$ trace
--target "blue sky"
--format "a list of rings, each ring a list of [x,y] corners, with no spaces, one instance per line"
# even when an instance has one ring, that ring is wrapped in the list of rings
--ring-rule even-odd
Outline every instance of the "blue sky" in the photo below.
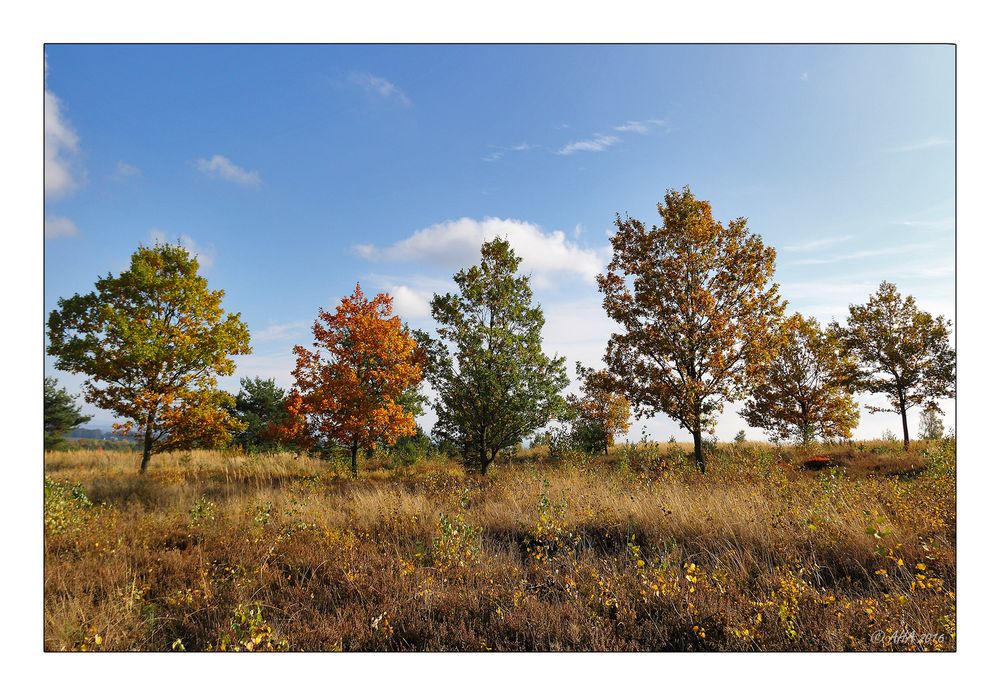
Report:
[[[237,377],[262,375],[290,385],[291,345],[310,341],[309,327],[320,306],[331,307],[359,281],[366,292],[392,291],[400,313],[413,327],[432,328],[425,303],[433,293],[451,289],[450,275],[473,262],[483,237],[505,234],[522,255],[547,318],[545,348],[597,367],[613,325],[604,316],[593,277],[608,260],[608,236],[616,211],[653,223],[664,189],[689,185],[724,220],[740,216],[778,252],[776,277],[791,308],[828,321],[843,316],[849,303],[862,303],[882,279],[893,281],[927,310],[954,318],[954,48],[944,46],[68,46],[46,46],[46,190],[45,311],[61,297],[90,290],[98,275],[121,271],[139,243],[180,239],[199,255],[211,286],[226,289],[225,308],[240,312],[251,328],[254,354],[239,359],[237,375],[220,383],[235,390]],[[858,438],[902,431],[896,415],[863,413]],[[720,420],[718,435],[727,440],[744,426],[731,405]],[[645,425],[655,438],[686,435],[662,416]],[[47,371],[75,391],[81,378],[55,372],[47,358]],[[113,418],[86,407],[98,426]]]

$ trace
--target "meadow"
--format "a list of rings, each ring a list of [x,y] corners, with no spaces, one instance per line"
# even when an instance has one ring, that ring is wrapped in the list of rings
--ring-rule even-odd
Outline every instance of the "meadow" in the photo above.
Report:
[[[896,442],[859,442],[802,449],[755,443],[713,445],[706,475],[699,474],[687,446],[661,443],[617,446],[605,457],[532,448],[497,462],[485,478],[441,457],[398,466],[379,456],[362,460],[359,478],[350,479],[345,465],[292,454],[260,455],[206,451],[159,454],[141,477],[135,453],[88,451],[50,452],[45,455],[44,642],[48,651],[536,651],[871,651],[954,650],[956,646],[955,440],[914,441],[908,453]],[[807,464],[812,455],[827,455],[829,463]]]

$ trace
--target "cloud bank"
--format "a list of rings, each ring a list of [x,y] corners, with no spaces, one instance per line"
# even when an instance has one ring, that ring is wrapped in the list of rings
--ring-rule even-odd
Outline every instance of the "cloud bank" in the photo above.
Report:
[[[536,225],[524,221],[491,217],[480,220],[468,218],[444,222],[417,231],[410,236],[387,247],[376,247],[372,245],[356,245],[353,251],[363,258],[374,261],[409,262],[434,265],[454,270],[477,263],[483,242],[498,238],[506,238],[517,254],[523,258],[522,269],[544,284],[561,275],[569,275],[591,282],[604,268],[605,252],[583,247],[567,239],[566,234],[559,230],[547,233]]]

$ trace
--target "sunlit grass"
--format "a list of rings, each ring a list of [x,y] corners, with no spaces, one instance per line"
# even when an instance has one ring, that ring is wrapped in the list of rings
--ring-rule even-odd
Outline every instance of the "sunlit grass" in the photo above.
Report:
[[[156,456],[146,477],[137,475],[137,454],[90,452],[49,453],[46,462],[45,643],[48,650],[945,650],[955,649],[954,443],[916,443],[908,454],[896,443],[867,442],[805,451],[762,444],[718,445],[710,455],[708,476],[698,475],[683,445],[617,448],[604,458],[567,453],[551,459],[544,448],[520,453],[481,478],[444,459],[389,469],[381,460],[362,462],[361,477],[352,481],[344,468],[310,457],[192,452]],[[801,463],[816,451],[831,457],[836,465],[816,472]]]

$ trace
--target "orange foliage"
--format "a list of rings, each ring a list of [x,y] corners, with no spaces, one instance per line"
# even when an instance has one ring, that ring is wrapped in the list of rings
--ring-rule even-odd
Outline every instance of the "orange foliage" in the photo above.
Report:
[[[403,407],[401,396],[420,383],[425,356],[398,317],[392,314],[392,297],[383,293],[368,301],[358,284],[353,294],[342,299],[334,314],[321,310],[313,328],[315,351],[295,345],[296,365],[293,374],[295,382],[286,404],[290,417],[283,433],[284,439],[309,447],[339,446],[351,450],[352,470],[356,474],[357,449],[371,447],[378,443],[393,444],[401,436],[416,434],[414,414]]]

